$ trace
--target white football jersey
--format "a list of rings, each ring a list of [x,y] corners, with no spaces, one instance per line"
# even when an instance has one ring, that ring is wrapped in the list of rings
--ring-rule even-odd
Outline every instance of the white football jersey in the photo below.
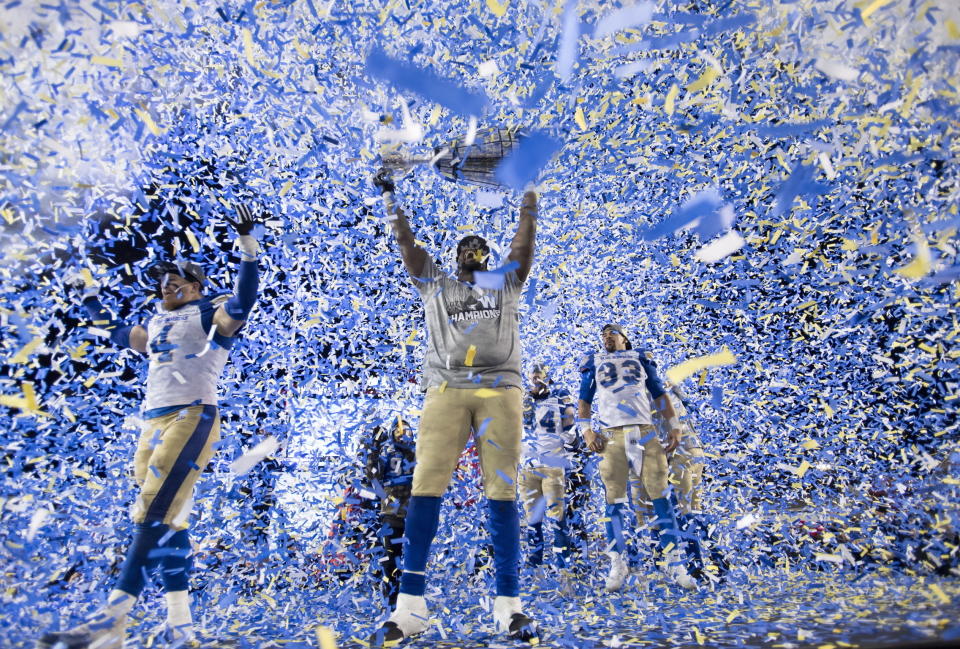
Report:
[[[205,298],[171,311],[160,309],[149,321],[147,326],[149,363],[144,411],[181,405],[218,405],[218,382],[234,339],[218,335],[212,323],[213,314],[219,303]]]
[[[605,351],[588,354],[581,364],[581,371],[593,371],[595,376],[599,423],[601,428],[609,428],[632,425],[652,425],[650,398],[660,398],[663,393],[663,389],[653,363],[647,359],[642,350],[624,350],[612,352]]]
[[[528,465],[562,467],[568,466],[567,455],[564,446],[573,442],[576,434],[574,428],[564,431],[562,422],[564,411],[573,406],[569,392],[565,390],[551,390],[550,395],[543,399],[528,399],[525,415],[526,433],[523,446],[523,462]]]

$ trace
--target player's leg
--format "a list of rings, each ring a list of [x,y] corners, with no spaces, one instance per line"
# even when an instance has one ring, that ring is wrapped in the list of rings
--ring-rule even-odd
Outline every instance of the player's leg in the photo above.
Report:
[[[188,525],[193,505],[193,495],[196,484],[215,452],[214,445],[220,440],[220,418],[216,406],[193,406],[172,414],[173,422],[164,430],[159,443],[153,448],[148,460],[139,500],[134,513],[134,521],[166,529],[157,547],[147,552],[151,559],[158,556],[167,607],[166,625],[164,633],[168,642],[184,644],[194,638],[193,623],[189,594],[189,578],[192,564]],[[140,564],[137,552],[131,552],[128,556],[131,571]],[[139,571],[141,575],[151,570],[148,564]],[[130,575],[122,570],[121,582]],[[134,588],[143,587],[134,581]]]
[[[564,492],[564,469],[560,467],[547,467],[543,469],[544,477],[542,490],[544,494],[547,516],[556,522],[556,527],[553,539],[553,548],[556,564],[562,568],[566,567],[570,551],[570,542],[566,527]]]
[[[528,563],[533,566],[542,566],[544,557],[544,538],[543,534],[545,513],[543,484],[544,480],[543,469],[538,467],[524,468],[520,473],[519,482],[520,497],[523,504],[529,550]]]
[[[167,632],[185,638],[192,637],[193,618],[190,608],[189,589],[189,577],[192,566],[192,554],[188,530],[182,529],[175,532],[166,543],[162,556],[160,568],[167,606]]]
[[[600,471],[606,494],[605,524],[606,552],[611,561],[610,570],[606,579],[605,587],[608,592],[619,590],[622,586],[628,572],[625,555],[626,548],[623,530],[623,510],[627,501],[627,480],[629,467],[626,453],[624,427],[605,429],[608,440],[603,452],[600,467]]]
[[[654,515],[651,499],[647,493],[640,475],[634,470],[642,467],[631,467],[629,474],[628,489],[633,510],[634,510],[638,529],[646,528],[649,539],[650,556],[654,557],[654,563],[658,560],[659,550],[659,528],[653,523]],[[630,554],[630,567],[639,571],[644,571],[640,546],[643,542],[637,537],[628,546]],[[648,525],[647,521],[651,521]]]
[[[523,612],[519,597],[519,566],[520,544],[519,515],[516,504],[517,467],[520,459],[522,427],[522,392],[515,388],[502,388],[494,397],[473,395],[473,424],[477,434],[477,445],[489,512],[489,528],[493,549],[496,578],[496,597],[494,603],[494,616],[496,625],[512,637],[530,640],[537,635],[535,623]]]
[[[120,576],[108,599],[108,604],[88,622],[67,631],[44,635],[37,647],[50,647],[61,641],[65,646],[81,648],[94,645],[99,649],[110,649],[122,647],[125,634],[126,618],[146,584],[146,576],[155,572],[163,557],[174,547],[169,543],[181,543],[182,539],[175,539],[177,531],[170,526],[188,500],[202,469],[213,454],[212,446],[219,438],[219,416],[214,406],[196,406],[144,422],[135,458],[135,476],[141,488],[134,510],[135,533],[120,572]]]
[[[676,515],[669,496],[668,483],[668,462],[665,450],[652,426],[639,426],[631,435],[632,439],[629,445],[631,455],[635,454],[637,449],[642,449],[642,467],[640,473],[644,487],[651,499],[659,532],[660,546],[664,555],[663,559],[666,571],[678,584],[685,588],[691,588],[695,585],[686,570],[679,552],[681,545]]]
[[[416,444],[416,464],[414,470],[412,492],[406,513],[403,547],[403,566],[396,606],[387,621],[371,639],[371,644],[378,646],[386,642],[395,642],[423,632],[427,628],[429,615],[424,598],[426,586],[426,569],[431,545],[438,526],[442,496],[447,488],[460,453],[466,444],[471,424],[468,397],[473,390],[448,388],[442,391],[435,387],[430,387],[425,397]]]

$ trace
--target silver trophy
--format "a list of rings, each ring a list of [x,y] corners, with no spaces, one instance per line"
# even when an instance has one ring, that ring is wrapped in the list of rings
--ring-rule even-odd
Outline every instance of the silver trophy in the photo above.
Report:
[[[453,182],[461,181],[471,184],[490,187],[502,186],[495,178],[496,169],[502,160],[515,150],[524,135],[520,128],[494,128],[477,130],[473,142],[467,145],[463,137],[434,148],[433,156],[409,157],[398,154],[391,154],[383,157],[382,166],[392,171],[405,173],[420,165],[430,165],[444,178]]]

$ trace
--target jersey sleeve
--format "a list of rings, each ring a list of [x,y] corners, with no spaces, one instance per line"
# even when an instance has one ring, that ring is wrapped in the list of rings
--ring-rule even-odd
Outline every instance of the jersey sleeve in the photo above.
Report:
[[[639,360],[646,374],[646,387],[653,399],[658,399],[666,393],[661,380],[657,372],[657,368],[656,364],[650,357],[649,353],[642,352],[638,354]]]
[[[443,274],[428,253],[425,257],[423,268],[417,276],[411,278],[412,283],[422,294],[436,286],[438,278]]]
[[[581,380],[579,394],[579,399],[588,403],[592,403],[596,391],[595,366],[594,355],[591,353],[585,355],[579,363],[581,375]]]
[[[218,295],[208,298],[204,298],[199,307],[201,320],[201,325],[204,332],[209,335],[211,330],[214,326],[214,318],[217,308],[226,303],[229,299],[229,295]],[[216,344],[223,348],[230,349],[239,334],[239,330],[234,336],[228,337],[223,335],[218,332],[214,332],[212,339]]]

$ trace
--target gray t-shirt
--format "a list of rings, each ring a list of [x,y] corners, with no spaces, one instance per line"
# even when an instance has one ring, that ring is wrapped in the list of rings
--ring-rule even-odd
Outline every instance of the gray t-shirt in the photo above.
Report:
[[[519,301],[522,285],[515,271],[506,272],[500,290],[474,288],[447,275],[428,257],[422,273],[412,281],[423,299],[428,336],[422,385],[423,390],[445,383],[452,388],[521,386],[519,324]]]

